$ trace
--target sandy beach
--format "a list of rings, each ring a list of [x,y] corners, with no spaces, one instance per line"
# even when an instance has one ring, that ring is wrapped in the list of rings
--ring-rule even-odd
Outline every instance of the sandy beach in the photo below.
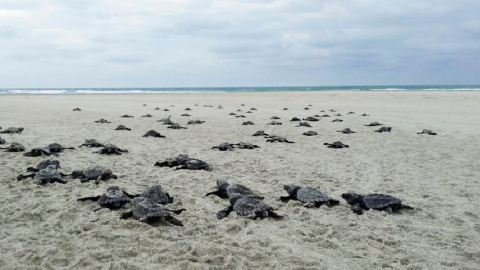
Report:
[[[64,151],[58,159],[65,173],[99,164],[110,168],[120,178],[96,184],[71,180],[66,184],[35,185],[29,180],[18,182],[16,176],[45,159],[41,157],[25,157],[20,153],[0,152],[0,269],[286,269],[437,269],[480,269],[480,127],[478,123],[480,112],[480,92],[389,91],[369,92],[337,91],[333,92],[284,92],[99,95],[0,95],[0,128],[25,127],[23,134],[0,134],[9,143],[20,142],[28,149],[44,146],[54,142],[75,147],[92,138],[104,143],[112,143],[130,151],[120,156],[103,156],[92,153],[95,149],[84,148]],[[172,208],[187,208],[179,217],[185,227],[163,226],[155,227],[133,220],[119,220],[120,211],[101,210],[94,213],[95,203],[77,202],[80,197],[100,195],[111,185],[117,185],[131,193],[139,193],[152,184],[159,184],[175,198]],[[218,221],[215,214],[230,204],[225,199],[203,196],[214,189],[218,178],[245,185],[264,195],[266,202],[285,215],[284,220],[262,219],[253,220],[231,214],[228,218]],[[358,217],[340,195],[347,191],[362,193],[382,193],[396,196],[416,210],[393,215],[370,210]],[[309,209],[294,200],[284,204],[278,197],[286,195],[283,184],[296,184],[320,189],[341,202],[339,206]],[[214,168],[212,172],[180,170],[154,167],[154,163],[183,153],[204,160]],[[293,117],[307,117],[333,109],[344,116],[325,118],[311,124],[313,128],[295,127],[298,123],[288,121]],[[258,144],[260,149],[221,152],[210,148],[223,142],[236,143],[242,141]],[[286,137],[295,144],[267,143],[264,138],[250,136],[257,130]],[[188,129],[172,130],[155,121],[168,116]],[[392,133],[374,133],[375,127],[363,126],[375,120],[393,128]],[[329,149],[322,143],[339,141],[351,146],[347,149]],[[141,138],[151,128],[168,138]],[[424,128],[437,132],[438,136],[416,135]],[[278,116],[283,125],[269,126],[271,116]],[[241,109],[246,118],[236,118],[227,114]],[[335,132],[348,127],[358,133],[349,135]],[[197,119],[207,121],[201,125],[186,125],[187,121]],[[301,134],[309,130],[318,131],[318,136],[308,137]],[[133,131],[114,131],[121,123]],[[108,119],[112,124],[93,123],[100,118]],[[154,107],[169,108],[170,112],[158,111]],[[188,106],[190,117],[181,117]],[[255,122],[253,126],[241,125],[248,120]],[[259,109],[250,114],[244,113],[252,107]],[[330,122],[335,118],[344,119],[341,123]],[[119,118],[128,113],[135,118]],[[155,117],[142,118],[147,112]],[[81,112],[71,111],[76,107],[82,108]]]

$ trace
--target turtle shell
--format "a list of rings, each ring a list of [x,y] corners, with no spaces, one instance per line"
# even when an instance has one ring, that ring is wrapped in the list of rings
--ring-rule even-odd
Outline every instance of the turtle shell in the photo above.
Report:
[[[403,202],[399,199],[390,195],[378,194],[371,194],[364,197],[363,196],[363,200],[364,202],[366,207],[373,209],[383,209],[390,206],[397,205],[401,205]]]
[[[62,179],[62,177],[58,171],[57,170],[55,165],[49,165],[44,169],[40,170],[34,177],[33,183],[40,184],[50,183],[57,179]]]
[[[147,198],[142,197],[138,197],[133,199],[132,203],[133,207],[133,217],[139,220],[142,219],[149,219],[160,218],[170,216],[170,213],[165,209],[163,205],[155,202]]]
[[[51,143],[53,144],[49,144],[46,148],[48,148],[49,149],[51,153],[58,153],[62,151],[62,146],[60,144],[56,143]]]
[[[269,135],[267,134],[262,130],[263,131],[258,131],[253,134],[252,136],[265,136]]]
[[[192,159],[186,154],[179,154],[176,158],[177,163],[180,165],[186,165],[184,164],[188,161]]]
[[[318,190],[312,188],[306,187],[302,187],[304,188],[300,188],[297,192],[297,199],[302,202],[307,203],[323,202],[327,202],[331,199],[327,195]]]
[[[191,159],[186,162],[185,165],[188,168],[186,169],[195,170],[201,170],[210,171],[210,167],[209,166],[206,162],[196,159]]]
[[[252,215],[253,214],[260,217],[267,217],[268,215],[268,210],[272,210],[273,208],[265,203],[261,200],[251,197],[246,196],[238,199],[233,206],[233,210],[239,215],[244,216]]]
[[[131,201],[131,199],[117,186],[110,186],[107,190],[107,192],[98,199],[97,204],[103,207],[112,208],[119,208],[125,204]]]
[[[147,198],[151,200],[156,203],[162,204],[166,204],[170,203],[170,199],[162,189],[160,185],[155,185],[150,187],[140,194],[140,197]]]
[[[96,165],[88,169],[83,171],[83,175],[89,180],[96,179],[101,176],[107,174],[112,174],[112,171],[101,166]]]
[[[23,128],[10,127],[2,131],[2,133],[21,133],[23,130]]]
[[[36,167],[36,169],[41,170],[47,168],[47,167],[52,165],[56,167],[57,169],[60,168],[60,161],[56,160],[47,160],[40,162]]]
[[[127,127],[123,125],[119,125],[116,129],[117,130],[124,130],[129,129]]]
[[[240,142],[237,147],[240,149],[252,149],[259,148],[259,146],[251,144],[251,143]]]
[[[247,196],[249,195],[254,196],[254,195],[253,191],[246,187],[240,184],[229,184],[226,188],[227,196],[229,196],[229,198],[232,194],[236,193]]]
[[[22,144],[14,142],[12,143],[11,143],[8,149],[8,151],[13,152],[21,152],[25,151],[25,147]]]

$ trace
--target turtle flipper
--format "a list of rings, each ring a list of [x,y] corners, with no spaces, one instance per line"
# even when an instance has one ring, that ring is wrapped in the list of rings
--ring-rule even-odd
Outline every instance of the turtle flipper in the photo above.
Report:
[[[53,182],[56,182],[62,184],[66,184],[67,182],[67,181],[60,179],[54,179]]]
[[[218,212],[217,215],[217,219],[220,220],[226,217],[233,211],[233,207],[231,206],[230,206],[226,208],[225,209]]]
[[[77,199],[77,201],[86,201],[88,200],[97,201],[102,197],[100,196],[94,196],[92,197],[86,197]]]
[[[24,175],[23,176],[22,174],[18,176],[17,179],[19,181],[27,178],[31,178],[35,177],[36,174]]]
[[[351,206],[351,210],[358,215],[364,214],[363,213],[363,211],[360,205],[361,204],[356,203],[358,204],[355,204]]]
[[[217,191],[210,192],[205,195],[205,197],[208,196],[212,195],[216,195],[216,196],[220,197],[220,193],[219,190],[215,190]]]
[[[182,227],[184,226],[182,222],[174,217],[172,216],[167,216],[169,217],[165,217],[165,220],[171,224],[174,225]]]
[[[183,208],[181,209],[176,210],[164,209],[170,212],[172,212],[178,215],[179,214],[180,214],[184,211],[185,211],[187,210]]]
[[[291,196],[281,196],[280,199],[281,201],[286,203],[287,202],[292,199]]]
[[[332,207],[338,205],[340,202],[339,201],[334,199],[330,199],[326,204],[328,207]]]
[[[168,203],[173,203],[173,199],[175,199],[168,194],[170,193],[165,193],[165,195],[166,195],[168,199]]]
[[[272,210],[268,210],[267,213],[268,211],[268,216],[276,219],[280,219],[284,217],[283,216],[276,213]]]

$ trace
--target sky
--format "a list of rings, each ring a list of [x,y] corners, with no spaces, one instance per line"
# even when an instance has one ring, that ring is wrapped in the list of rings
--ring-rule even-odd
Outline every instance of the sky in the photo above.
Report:
[[[200,87],[372,85],[480,84],[480,1],[474,0],[227,0],[0,0],[0,88],[129,87]]]

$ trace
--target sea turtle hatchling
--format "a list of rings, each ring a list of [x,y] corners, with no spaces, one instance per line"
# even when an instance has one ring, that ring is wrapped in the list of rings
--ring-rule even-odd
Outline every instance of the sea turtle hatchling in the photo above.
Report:
[[[267,136],[269,135],[262,130],[259,131],[257,131],[251,136]]]
[[[301,119],[296,117],[294,117],[289,121],[301,121]]]
[[[370,116],[368,114],[364,113],[360,116],[366,117],[364,116]]]
[[[433,130],[423,129],[422,131],[417,133],[418,134],[425,134],[432,135],[436,135],[438,134],[432,131]]]
[[[309,117],[302,119],[305,121],[310,121],[315,122],[320,120],[314,117],[309,116]]]
[[[242,125],[256,125],[251,121],[245,121],[247,122],[243,122]]]
[[[188,129],[185,127],[180,126],[178,123],[174,123],[170,125],[166,128],[173,129]]]
[[[104,144],[99,143],[99,142],[94,139],[85,139],[85,142],[79,146],[78,147],[80,148],[84,146],[91,148],[93,147],[97,148],[95,147],[104,147]]]
[[[99,207],[93,210],[97,211],[103,208],[113,209],[117,209],[122,207],[131,201],[131,199],[135,198],[136,196],[131,195],[126,192],[122,190],[117,186],[109,186],[104,194],[99,196],[86,197],[77,199],[77,201],[86,201],[88,200],[95,201]]]
[[[73,179],[80,179],[80,183],[85,183],[91,181],[91,180],[95,180],[95,184],[97,184],[98,185],[101,180],[105,181],[111,179],[116,179],[118,178],[111,170],[101,166],[96,165],[92,167],[85,170],[77,170],[73,171],[71,175]]]
[[[346,114],[357,114],[355,112],[351,111]]]
[[[170,114],[167,118],[163,118],[159,120],[156,121],[159,122],[163,122],[164,125],[169,125],[174,124],[172,120],[171,122],[171,116]]]
[[[357,132],[353,131],[349,128],[345,128],[341,130],[336,131],[339,132],[340,132],[344,134],[350,134],[355,133]]]
[[[130,205],[131,209],[125,212],[120,215],[120,219],[127,219],[132,217],[136,219],[141,222],[144,222],[148,224],[152,224],[156,222],[161,221],[167,222],[173,225],[179,226],[183,227],[183,223],[179,220],[173,217],[169,212],[173,212],[179,214],[186,209],[175,210],[171,210],[167,209],[164,205],[157,203],[150,199],[142,197],[137,197],[130,201]]]
[[[126,130],[130,131],[131,129],[123,125],[119,125],[115,130]]]
[[[215,191],[207,193],[205,196],[215,195],[219,197],[224,199],[228,199],[232,194],[236,193],[242,195],[255,197],[259,199],[263,199],[263,196],[256,194],[250,189],[243,185],[239,184],[231,184],[226,180],[217,180],[217,186]]]
[[[338,116],[339,117],[343,115],[341,113],[337,113],[335,114],[334,115],[334,116]]]
[[[10,127],[4,130],[0,131],[0,133],[5,134],[19,134],[23,132],[24,128],[22,127]]]
[[[201,124],[205,123],[205,121],[197,120],[191,120],[186,124],[190,125]]]
[[[111,123],[111,122],[103,118],[100,119],[96,121],[93,122],[100,123]]]
[[[191,111],[191,109],[187,107],[187,108],[184,109],[187,111]]]
[[[330,115],[326,114],[325,114],[320,117],[330,117]]]
[[[77,107],[78,108],[75,108],[71,111],[81,111],[81,109]]]
[[[311,125],[307,122],[300,122],[298,126],[295,127],[311,127]]]
[[[257,145],[256,145],[249,143],[241,142],[237,144],[232,144],[235,146],[239,149],[250,149],[261,148]]]
[[[266,141],[267,142],[276,143],[274,142],[290,143],[294,143],[293,141],[289,141],[289,140],[283,137],[277,136],[271,136],[273,137],[269,137]]]
[[[305,107],[304,110],[309,110],[309,108],[307,107]]]
[[[41,162],[35,167],[28,167],[26,170],[26,171],[31,172],[37,172],[48,167],[49,166],[53,165],[54,166],[58,169],[60,169],[61,168],[60,163],[60,161],[56,160],[45,160]]]
[[[246,118],[246,116],[242,115],[237,115],[234,117],[239,118]]]
[[[272,121],[266,125],[282,125],[282,123],[280,122],[275,121]]]
[[[64,184],[68,183],[66,181],[62,179],[62,175],[58,172],[58,167],[55,165],[48,165],[47,167],[38,171],[37,173],[29,175],[19,175],[17,178],[19,181],[30,177],[34,177],[32,182],[36,184],[42,184],[58,182],[59,183]]]
[[[146,134],[141,137],[150,137],[163,138],[167,138],[156,131],[154,130],[149,130]]]
[[[343,120],[341,119],[337,119],[339,118],[333,120],[330,122],[343,122]]]
[[[121,118],[133,118],[135,117],[127,114],[124,115],[122,115]]]
[[[283,110],[288,110],[288,108],[283,108]]]
[[[155,163],[154,166],[163,167],[168,167],[172,168],[173,167],[185,165],[186,162],[191,159],[187,154],[180,154],[175,158],[168,158],[164,161]]]
[[[176,168],[176,170],[184,169],[193,170],[200,170],[211,171],[211,169],[209,165],[205,162],[201,160],[195,159],[189,159],[182,165]]]
[[[147,198],[155,202],[155,203],[164,204],[168,204],[173,203],[173,197],[170,196],[169,193],[163,191],[162,187],[159,185],[154,185],[149,187],[138,196],[141,197]]]
[[[52,153],[48,147],[43,147],[45,148],[34,148],[29,151],[25,153],[24,152],[24,156],[31,157],[50,156],[51,155],[58,156],[58,154],[54,153]]]
[[[277,116],[273,116],[269,119],[276,120],[281,119],[281,118]]]
[[[222,143],[217,146],[212,147],[212,149],[217,149],[221,151],[228,151],[226,150],[230,151],[234,149],[233,144],[227,143]]]
[[[168,111],[170,110],[166,108],[162,111]]]
[[[393,127],[389,127],[383,126],[381,127],[377,130],[374,131],[380,133],[387,132],[391,132],[392,128]]]
[[[250,110],[252,111],[256,111],[257,109],[252,107]]]
[[[154,116],[150,114],[149,114],[147,114],[145,115],[140,116],[143,117],[150,118]]]
[[[187,117],[192,116],[187,113],[183,113],[185,114],[181,114],[181,116]]]
[[[93,153],[96,153],[109,155],[113,154],[116,155],[120,155],[124,152],[128,152],[128,150],[118,148],[116,145],[112,144],[107,144],[100,150]]]
[[[290,200],[296,200],[304,203],[304,207],[319,207],[324,204],[330,207],[334,206],[339,204],[339,201],[331,198],[324,193],[316,189],[308,187],[303,187],[295,185],[284,185],[284,189],[290,196],[283,196],[279,198],[284,202],[288,202]]]
[[[379,123],[379,122],[371,122],[371,123],[364,126],[377,126],[384,125]]]
[[[371,194],[364,196],[358,194],[352,193],[343,193],[342,198],[346,200],[351,206],[351,210],[355,213],[359,215],[363,214],[363,210],[367,210],[371,209],[375,210],[384,211],[390,214],[395,213],[402,209],[408,209],[413,210],[413,208],[407,205],[402,204],[402,201],[399,199],[390,195],[378,194]]]
[[[318,133],[312,130],[306,132],[304,132],[303,135],[308,136],[314,136],[318,135]]]
[[[329,143],[324,143],[324,145],[326,145],[330,148],[349,148],[349,146],[342,143],[343,142],[337,141],[331,144]]]
[[[232,112],[230,113],[228,114],[233,116],[234,115],[236,115],[236,113]]]
[[[6,150],[6,152],[21,152],[25,151],[25,147],[21,144],[16,142],[12,142],[9,146],[4,148],[0,148]]]
[[[263,219],[267,217],[278,218],[282,218],[282,216],[274,212],[272,207],[267,204],[262,200],[254,197],[249,196],[245,196],[237,193],[232,193],[229,197],[230,206],[218,212],[217,217],[220,220],[226,217],[234,210],[237,214],[237,215],[242,216],[251,217],[255,219],[258,217]]]
[[[58,143],[52,143],[45,147],[46,148],[48,148],[51,153],[60,153],[64,151],[62,150],[75,150],[75,148],[73,147],[64,147]]]

